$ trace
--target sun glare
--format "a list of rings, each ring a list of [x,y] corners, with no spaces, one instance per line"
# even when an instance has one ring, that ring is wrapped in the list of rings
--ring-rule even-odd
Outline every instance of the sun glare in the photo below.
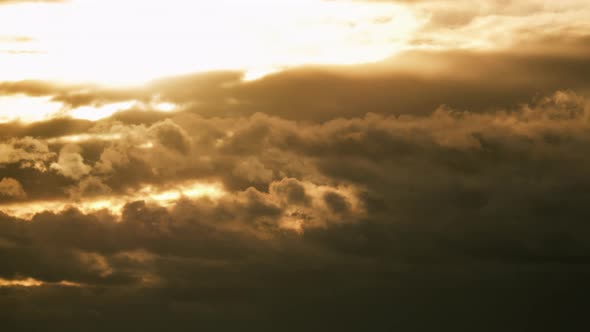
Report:
[[[128,109],[132,107],[134,103],[132,102],[123,102],[119,103],[114,103],[96,107],[92,106],[83,106],[72,110],[69,114],[72,117],[78,119],[83,119],[93,121],[99,120],[110,116],[119,111]]]
[[[63,106],[60,102],[52,102],[50,97],[30,97],[18,95],[14,95],[12,96],[0,96],[0,123],[4,123],[16,121],[27,123],[32,122],[46,120],[59,113]],[[0,62],[0,67],[2,66]]]
[[[29,123],[67,117],[77,119],[95,121],[107,118],[118,112],[127,110],[144,111],[173,112],[180,110],[179,106],[173,103],[156,101],[148,102],[140,102],[135,100],[113,103],[108,103],[100,105],[89,105],[72,108],[63,104],[63,103],[51,100],[51,97],[32,97],[24,95],[14,95],[10,96],[0,96],[0,123],[5,123],[14,122]],[[78,137],[71,137],[72,141],[77,139],[83,140],[84,136]]]
[[[374,61],[391,55],[401,48],[417,25],[416,20],[408,9],[391,3],[364,3],[352,1],[295,0],[254,0],[250,1],[234,0],[202,1],[175,0],[129,1],[101,0],[72,0],[55,4],[36,3],[7,5],[0,10],[0,31],[7,35],[24,36],[23,42],[7,44],[16,51],[0,53],[0,71],[6,80],[27,78],[66,81],[92,81],[110,84],[127,84],[140,83],[157,77],[191,72],[225,69],[245,70],[247,79],[254,79],[286,67],[307,64],[351,64]]]

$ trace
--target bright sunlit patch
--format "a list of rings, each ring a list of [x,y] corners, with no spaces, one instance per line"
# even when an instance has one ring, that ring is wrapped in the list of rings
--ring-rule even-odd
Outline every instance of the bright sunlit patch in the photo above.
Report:
[[[13,96],[0,96],[0,123],[4,123],[16,121],[27,123],[49,119],[60,112],[63,106],[60,102],[52,102],[50,97],[31,97],[19,95]],[[0,61],[0,68],[2,65]]]
[[[73,0],[57,4],[30,3],[4,6],[0,12],[0,29],[5,35],[24,36],[28,39],[20,47],[31,52],[24,54],[0,54],[0,70],[4,80],[18,80],[27,78],[74,81],[96,81],[112,84],[140,83],[156,77],[219,69],[238,69],[247,72],[246,79],[255,79],[269,72],[292,66],[307,64],[351,64],[374,61],[391,55],[402,48],[418,25],[411,11],[397,4],[381,2],[302,0],[227,0],[205,1],[172,0],[134,1],[102,0]]]
[[[96,121],[102,119],[107,118],[120,111],[130,109],[134,104],[133,100],[126,102],[107,104],[100,106],[83,106],[72,110],[68,112],[70,116],[76,119],[81,119],[85,120]]]
[[[32,278],[26,278],[28,279],[14,280],[0,279],[0,287],[38,287],[43,285],[43,282],[36,280]]]
[[[165,102],[160,102],[156,100],[149,102],[141,102],[134,100],[98,105],[81,106],[81,107],[70,109],[65,109],[61,111],[62,114],[73,118],[92,121],[96,121],[110,117],[119,112],[128,110],[145,111],[172,112],[179,110],[179,106],[173,103]]]
[[[138,148],[143,149],[147,149],[147,150],[151,149],[155,146],[153,142],[148,142],[144,143],[138,146]]]
[[[178,107],[179,106],[173,103],[163,102],[160,103],[157,103],[153,105],[155,110],[163,112],[172,112],[176,110],[177,110]]]
[[[280,222],[279,226],[283,229],[292,231],[300,235],[304,234],[305,230],[304,229],[304,220],[296,218],[284,217]]]
[[[56,285],[64,287],[82,287],[82,284],[77,283],[68,281],[63,281],[55,283],[49,283],[37,280],[33,278],[19,279],[12,280],[6,279],[0,279],[0,287],[28,287],[26,288],[35,287],[39,287],[45,285]]]
[[[106,134],[87,134],[71,135],[47,139],[47,142],[50,144],[61,143],[59,144],[72,143],[80,143],[90,141],[115,141],[121,139],[122,135],[118,133],[108,133]]]
[[[140,110],[149,109],[171,112],[177,108],[175,104],[169,103],[147,104],[149,105],[140,104],[134,101],[130,101],[106,104],[98,106],[83,106],[71,109],[65,106],[63,103],[54,101],[49,97],[32,97],[24,95],[14,95],[10,96],[0,96],[0,123],[4,123],[16,121],[24,123],[29,123],[47,120],[60,117],[71,117],[76,119],[80,119],[94,121],[107,118],[120,111],[129,109],[135,106]]]
[[[62,102],[53,101],[51,97],[33,97],[19,94],[8,96],[0,96],[0,123],[5,123],[18,121],[25,124],[59,118],[71,118],[84,120],[95,121],[111,117],[118,112],[132,109],[138,111],[146,111],[173,112],[181,110],[180,106],[176,104],[168,102],[163,102],[156,98],[149,102],[142,102],[135,100],[131,100],[115,103],[107,103],[99,105],[89,105],[72,108],[63,104]],[[67,137],[73,141],[77,139],[83,140],[88,137],[81,135],[77,137]],[[3,66],[0,61],[0,68]]]
[[[85,213],[91,213],[103,210],[111,213],[115,215],[119,215],[126,204],[136,201],[144,201],[154,203],[166,207],[170,206],[183,198],[192,199],[197,199],[205,197],[213,199],[218,199],[225,195],[225,192],[220,184],[216,183],[190,182],[185,182],[172,187],[160,188],[149,185],[142,188],[136,192],[125,195],[114,195],[107,197],[99,197],[86,199],[82,199],[76,202],[69,200],[42,201],[32,202],[22,202],[3,205],[0,205],[0,211],[9,215],[19,218],[29,220],[37,214],[47,211],[57,213],[64,211],[70,208],[75,208]]]
[[[69,281],[62,281],[56,284],[65,287],[83,287],[83,284],[78,283]]]
[[[219,185],[215,185],[198,183],[189,183],[176,186],[173,188],[166,190],[159,190],[156,188],[150,186],[146,187],[139,191],[139,196],[151,200],[155,201],[163,205],[173,203],[184,197],[193,199],[205,196],[216,199],[221,197],[223,195],[223,191]]]
[[[244,82],[254,81],[258,79],[262,78],[272,73],[279,71],[278,69],[274,68],[267,68],[263,69],[257,68],[249,68],[244,74],[243,78],[242,78]]]

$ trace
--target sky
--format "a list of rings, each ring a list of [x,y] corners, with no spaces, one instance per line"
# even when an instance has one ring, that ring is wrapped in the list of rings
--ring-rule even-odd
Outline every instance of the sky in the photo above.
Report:
[[[590,260],[590,153],[590,6],[586,0],[147,0],[0,0],[0,323],[9,331],[303,331],[527,331],[580,330],[589,294]]]

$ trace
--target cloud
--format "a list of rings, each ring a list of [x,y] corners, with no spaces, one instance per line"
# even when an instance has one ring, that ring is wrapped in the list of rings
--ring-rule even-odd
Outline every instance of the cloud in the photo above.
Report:
[[[299,180],[286,178],[279,182],[275,182],[270,185],[270,192],[277,196],[285,200],[285,204],[290,205],[302,205],[307,206],[310,204],[311,198],[307,192],[305,187]]]
[[[45,142],[29,137],[25,137],[10,140],[0,144],[0,166],[4,166],[12,164],[17,164],[23,167],[27,167],[35,168],[41,171],[45,170],[45,164],[55,156],[55,154],[49,150],[49,148]]]
[[[82,179],[76,187],[71,188],[69,191],[71,197],[76,199],[80,199],[84,197],[101,196],[109,195],[112,191],[108,186],[104,184],[102,179],[92,176]]]
[[[265,168],[264,164],[263,164],[258,160],[253,157],[239,162],[233,172],[233,174],[251,183],[256,183],[254,182],[260,181],[263,183],[268,183],[272,181],[273,177],[273,171]]]
[[[571,203],[569,215],[584,215],[576,204],[584,187],[586,155],[578,153],[589,141],[587,133],[589,107],[585,98],[570,92],[560,92],[514,109],[483,113],[473,113],[442,107],[429,116],[390,116],[371,114],[357,118],[332,120],[321,124],[292,121],[262,114],[239,118],[206,118],[187,114],[150,126],[121,125],[97,127],[109,132],[115,128],[123,135],[120,141],[82,143],[83,149],[69,144],[60,148],[59,158],[51,167],[70,180],[55,188],[65,199],[68,188],[78,188],[80,197],[105,194],[120,195],[149,183],[156,185],[171,185],[192,179],[218,179],[237,196],[230,195],[224,213],[230,220],[242,215],[254,218],[244,224],[265,225],[265,219],[276,215],[286,217],[273,223],[294,223],[303,229],[345,223],[342,217],[352,212],[367,209],[368,217],[387,224],[395,220],[405,227],[438,227],[428,220],[458,223],[457,230],[469,226],[460,223],[467,215],[482,220],[484,228],[498,218],[505,221],[521,213],[525,219],[542,223],[563,212],[558,204],[551,203],[553,196],[567,197]],[[174,132],[172,143],[145,148],[140,147],[130,138],[157,131],[164,127]],[[534,251],[548,249],[540,245],[529,254],[550,259],[551,254]],[[191,153],[176,153],[185,141],[191,141]],[[161,155],[170,148],[175,151],[166,158]],[[38,173],[36,181],[44,181],[45,173]],[[430,205],[433,216],[420,207]],[[472,243],[463,243],[467,252]],[[523,232],[530,226],[523,221]],[[263,214],[262,220],[255,217],[259,212]]]
[[[39,97],[48,97],[69,107],[95,106],[133,100],[146,105],[152,104],[156,95],[161,102],[177,105],[177,112],[158,112],[155,107],[143,110],[133,109],[114,114],[108,119],[130,124],[153,124],[178,113],[195,113],[207,117],[248,116],[259,112],[292,120],[323,122],[339,117],[359,117],[369,112],[383,114],[429,114],[442,104],[458,109],[482,112],[528,102],[534,95],[548,95],[558,90],[569,89],[587,97],[590,87],[587,80],[590,50],[587,35],[555,33],[520,42],[518,48],[485,51],[463,50],[429,50],[409,51],[377,63],[355,66],[321,66],[292,69],[251,82],[241,82],[241,72],[220,72],[172,77],[155,81],[136,88],[111,88],[89,85],[61,85],[48,82],[0,82],[0,90],[9,95],[21,93]],[[48,124],[43,127],[4,125],[6,135],[58,135],[65,131],[76,133],[82,132],[87,123],[62,120],[62,126],[52,125],[53,133],[47,130]]]
[[[0,278],[11,280],[33,278],[44,284],[24,291],[17,287],[4,287],[1,305],[9,308],[24,301],[19,312],[8,310],[2,314],[7,326],[37,326],[32,316],[52,325],[79,328],[98,315],[105,324],[138,324],[146,313],[154,314],[150,325],[174,327],[221,324],[227,330],[247,322],[259,325],[289,322],[301,329],[300,316],[339,327],[387,326],[392,318],[403,319],[407,328],[447,321],[454,310],[495,313],[489,327],[498,327],[497,319],[519,326],[532,322],[519,314],[524,306],[544,301],[538,292],[549,292],[560,301],[556,306],[529,309],[552,318],[532,325],[557,324],[581,303],[585,288],[571,292],[560,282],[562,273],[568,272],[570,282],[582,285],[587,275],[586,264],[590,250],[586,243],[586,155],[578,153],[587,143],[587,101],[568,92],[540,99],[516,112],[470,114],[444,108],[429,117],[390,117],[375,115],[320,124],[305,124],[262,115],[233,120],[195,118],[180,122],[193,137],[195,151],[208,146],[202,137],[232,129],[234,136],[223,136],[225,145],[214,155],[214,145],[203,151],[212,159],[239,166],[241,155],[257,155],[259,163],[277,173],[290,172],[285,161],[294,153],[303,166],[295,178],[286,178],[268,183],[268,191],[249,188],[232,191],[218,202],[207,199],[183,199],[168,207],[140,201],[127,203],[119,217],[104,211],[85,214],[75,210],[40,213],[29,222],[4,215],[0,218]],[[196,168],[196,158],[186,157],[168,164],[171,173],[181,173]],[[344,184],[359,191],[351,197]],[[63,280],[83,286],[62,287]],[[49,300],[53,309],[39,314]],[[508,303],[499,309],[487,303]],[[463,316],[451,319],[458,324],[464,322]],[[354,212],[355,206],[363,206],[363,213]],[[422,308],[419,315],[407,306]],[[339,316],[351,309],[348,320]],[[426,324],[422,316],[436,317]],[[222,175],[229,166],[211,174]],[[165,178],[174,186],[175,177]],[[273,313],[270,319],[259,313]],[[150,149],[143,154],[149,161]]]
[[[51,164],[51,169],[55,170],[60,174],[71,179],[78,180],[91,172],[92,168],[84,163],[84,158],[80,153],[81,151],[79,147],[75,145],[71,144],[62,148],[59,153],[59,157],[57,163]]]
[[[493,0],[470,1],[460,0],[450,3],[444,0],[359,0],[369,2],[383,2],[400,3],[408,5],[419,13],[418,17],[428,17],[427,30],[432,30],[450,28],[459,29],[469,25],[478,26],[477,21],[489,21],[497,23],[505,18],[517,18],[520,25],[533,23],[538,27],[547,28],[547,14],[560,21],[558,27],[581,26],[581,12],[585,12],[587,8],[583,0],[566,0],[559,3],[548,3],[542,0],[521,0],[515,1]],[[510,33],[518,35],[519,31],[510,31],[511,26],[501,27]],[[570,19],[570,22],[560,22],[565,19]],[[544,33],[543,28],[536,33]],[[446,29],[446,33],[454,33]]]
[[[150,127],[149,134],[154,136],[157,141],[164,147],[181,153],[188,153],[190,149],[191,145],[191,140],[187,133],[184,130],[184,129],[173,122],[169,120],[165,120],[165,121],[157,123]]]
[[[252,82],[240,82],[240,73],[212,73],[170,78],[130,89],[47,85],[41,95],[83,105],[133,99],[149,102],[154,99],[183,106],[173,113],[128,110],[98,121],[55,119],[32,124],[3,124],[0,146],[0,171],[3,179],[13,179],[28,196],[0,201],[0,293],[0,318],[9,329],[59,327],[65,331],[138,327],[156,330],[200,327],[213,329],[302,330],[312,321],[325,330],[396,329],[411,331],[430,330],[451,324],[459,330],[499,330],[507,324],[518,328],[577,327],[571,314],[583,313],[590,255],[588,240],[588,156],[590,107],[584,41],[564,41],[557,55],[548,55],[535,46],[509,52],[412,52],[380,63],[353,67],[313,67],[290,70]],[[200,195],[196,184],[219,184],[220,195]],[[32,93],[36,84],[14,83],[7,94]],[[13,180],[3,180],[14,193],[19,191]],[[25,289],[18,284],[28,280],[36,284]]]
[[[26,193],[22,187],[22,186],[17,180],[10,178],[3,178],[0,182],[0,197],[4,198],[8,197],[9,198],[14,198],[19,199],[26,198]]]

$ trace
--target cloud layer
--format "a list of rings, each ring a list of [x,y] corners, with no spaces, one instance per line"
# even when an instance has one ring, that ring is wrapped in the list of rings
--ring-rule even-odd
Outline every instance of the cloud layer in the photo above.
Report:
[[[536,99],[528,104],[493,112],[475,113],[441,107],[428,116],[370,114],[320,123],[300,122],[266,114],[219,118],[183,113],[149,124],[130,124],[111,119],[96,123],[84,141],[48,144],[44,139],[20,138],[3,143],[11,157],[3,160],[3,175],[12,176],[2,181],[5,203],[20,198],[23,210],[48,199],[80,202],[31,216],[29,222],[4,214],[0,219],[1,279],[33,286],[26,291],[18,287],[4,287],[3,307],[19,305],[24,316],[37,312],[44,301],[52,301],[54,309],[35,319],[66,329],[79,327],[78,322],[101,318],[139,326],[140,313],[158,312],[149,325],[154,329],[170,319],[181,320],[170,327],[219,325],[226,330],[248,321],[263,330],[282,320],[299,329],[309,320],[341,328],[404,326],[413,331],[431,327],[454,310],[472,310],[484,317],[466,319],[462,314],[451,320],[464,328],[487,321],[490,331],[504,323],[529,324],[530,315],[518,314],[524,305],[538,304],[544,291],[560,299],[559,308],[529,307],[531,314],[550,313],[554,319],[538,321],[539,325],[559,323],[585,292],[573,294],[562,283],[562,272],[579,281],[586,277],[590,248],[587,244],[588,156],[581,152],[589,143],[590,103],[583,97],[567,91]],[[172,201],[127,201],[120,210],[78,210],[77,205],[99,197],[107,201],[148,186],[171,189],[186,180],[221,181],[225,191],[222,197],[178,197]],[[488,318],[489,305],[510,300],[515,301]],[[15,324],[25,317],[11,310],[2,319]],[[92,139],[116,131],[116,139]],[[117,313],[131,303],[137,303],[131,312]],[[338,319],[341,312],[356,313],[348,319]],[[422,314],[432,318],[431,323],[419,323]],[[64,301],[77,303],[74,310]],[[420,314],[409,309],[421,306]],[[73,315],[77,321],[65,323]],[[476,308],[467,304],[478,301]]]
[[[407,49],[377,62],[344,66],[335,63],[284,68],[255,80],[242,69],[173,75],[131,86],[63,81],[20,79],[0,81],[0,323],[8,331],[178,331],[191,330],[234,331],[397,331],[511,331],[580,330],[590,290],[589,200],[590,196],[590,40],[586,20],[588,8],[580,1],[402,1],[383,1],[404,8],[420,22],[415,33],[404,37]],[[326,24],[363,33],[377,26],[396,24],[385,14],[361,26],[355,10],[348,21],[338,12]],[[25,34],[12,33],[10,38],[0,37],[0,45],[36,43]],[[369,1],[326,1],[329,8],[362,8]],[[133,60],[139,66],[151,64],[144,57]],[[302,18],[330,16],[328,10]]]

